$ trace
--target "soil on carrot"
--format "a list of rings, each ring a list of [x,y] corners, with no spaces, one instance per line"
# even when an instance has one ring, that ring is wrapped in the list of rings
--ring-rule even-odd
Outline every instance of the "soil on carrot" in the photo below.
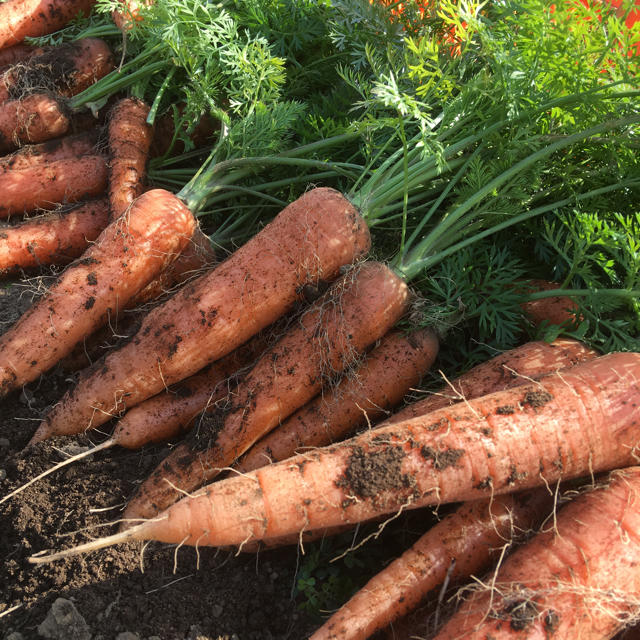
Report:
[[[167,640],[188,638],[253,640],[306,638],[319,622],[303,612],[293,592],[301,562],[297,549],[290,548],[241,555],[229,550],[179,548],[153,543],[142,552],[142,544],[131,543],[42,566],[29,565],[28,556],[47,549],[59,549],[115,531],[105,524],[118,519],[122,507],[139,482],[152,471],[167,452],[167,447],[156,447],[134,452],[117,449],[106,450],[62,469],[0,505],[0,639],[18,631],[25,640],[42,637],[37,630],[58,598],[71,600],[89,628],[88,638],[109,640],[126,631],[137,634],[140,640],[154,636]],[[0,400],[0,498],[60,460],[92,444],[87,437],[59,438],[40,444],[27,454],[21,452],[49,406],[58,400],[71,383],[74,375],[56,369],[24,389]],[[4,332],[32,302],[31,287],[0,285],[0,333]],[[102,439],[92,436],[94,445]]]

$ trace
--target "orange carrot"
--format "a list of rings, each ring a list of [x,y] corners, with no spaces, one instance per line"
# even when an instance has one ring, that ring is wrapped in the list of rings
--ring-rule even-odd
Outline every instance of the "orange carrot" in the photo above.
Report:
[[[369,353],[361,366],[346,376],[329,393],[322,393],[290,417],[281,425],[254,445],[234,467],[239,473],[245,473],[269,463],[287,458],[302,450],[326,445],[344,438],[360,426],[375,421],[385,414],[387,409],[396,405],[421,378],[434,362],[438,349],[438,339],[431,330],[419,330],[406,335],[399,332],[391,332],[383,338],[378,346]]]
[[[75,345],[104,322],[109,310],[116,310],[153,278],[157,272],[186,245],[195,225],[195,220],[187,208],[171,194],[162,190],[153,190],[143,195],[127,215],[109,225],[79,261],[68,267],[49,291],[0,338],[0,394],[2,395],[36,378],[72,350]]]
[[[145,539],[192,545],[226,546],[336,525],[353,523],[402,509],[495,496],[633,464],[638,440],[640,389],[640,353],[612,353],[552,375],[537,382],[498,392],[389,427],[368,431],[350,440],[210,484],[193,496],[185,497],[154,519],[148,520],[130,529],[51,556],[31,559],[40,562],[97,549],[128,540]]]
[[[51,209],[58,203],[71,203],[103,194],[107,185],[107,169],[104,156],[95,155],[55,161],[47,164],[36,165],[30,169],[0,173],[0,191],[3,195],[0,211],[0,217],[7,218],[13,215],[19,215],[32,212],[38,209]]]
[[[90,13],[95,0],[6,0],[0,4],[0,49],[21,43],[27,37],[37,37],[49,34],[62,28],[80,13],[86,16]]]
[[[508,495],[465,503],[434,526],[422,536],[404,553],[375,576],[312,635],[309,640],[365,640],[381,629],[414,609],[429,592],[448,579],[455,581],[487,569],[491,560],[496,558],[509,544],[538,524],[552,502],[551,495],[544,489],[522,495]]]
[[[450,406],[462,400],[476,398],[499,390],[511,388],[522,384],[530,379],[597,357],[598,353],[576,340],[560,338],[551,343],[540,341],[529,342],[499,355],[475,367],[433,394],[407,406],[386,420],[380,426],[397,423],[415,417],[421,416],[435,410]]]
[[[554,296],[556,297],[544,298],[523,303],[521,307],[528,319],[535,325],[540,325],[545,322],[549,324],[558,325],[571,325],[576,322],[577,312],[577,306],[574,300],[567,296]],[[560,284],[543,280],[530,280],[527,285],[526,291],[530,292],[539,291],[547,291],[561,288]]]
[[[468,640],[537,638],[570,639],[584,638],[605,640],[611,637],[637,615],[640,592],[640,574],[636,569],[640,561],[640,510],[637,503],[640,492],[640,467],[632,467],[611,474],[609,484],[578,496],[559,511],[554,526],[539,534],[508,557],[495,574],[484,582],[484,587],[476,588],[460,609],[438,633],[437,640]]]
[[[151,517],[181,497],[179,490],[190,492],[226,468],[255,442],[317,394],[327,380],[349,367],[364,350],[383,335],[407,309],[408,291],[402,280],[381,263],[365,262],[333,285],[324,295],[308,308],[300,318],[274,346],[265,353],[229,394],[227,406],[213,408],[191,433],[188,438],[171,453],[139,488],[125,511],[124,518]]]
[[[0,226],[0,275],[10,274],[20,270],[55,264],[63,265],[80,256],[87,248],[90,242],[94,241],[107,225],[108,203],[105,199],[78,205],[67,211],[58,211],[26,220],[15,226]]]
[[[123,8],[120,10],[114,10],[112,13],[112,17],[117,27],[124,32],[130,30],[134,23],[142,20],[140,13],[141,7],[150,5],[152,0],[122,0]]]
[[[145,318],[140,329],[131,341],[106,357],[99,368],[82,375],[76,387],[49,413],[33,437],[32,443],[54,435],[81,432],[91,426],[95,427],[197,371],[227,354],[288,311],[301,298],[303,285],[335,277],[341,267],[368,251],[370,240],[368,228],[354,207],[339,193],[331,189],[321,188],[310,191],[288,206],[268,225],[215,269],[188,283],[168,300],[151,311]]]
[[[132,97],[123,99],[116,103],[110,112],[108,132],[110,159],[109,195],[112,220],[119,217],[143,191],[146,172],[146,165],[154,129],[145,122],[150,108],[142,101]]]
[[[49,48],[38,55],[31,56],[26,63],[15,65],[4,72],[0,78],[0,102],[10,99],[20,99],[29,94],[49,91],[55,94],[70,97],[84,90],[114,69],[113,55],[107,44],[102,40],[95,38],[86,38]]]
[[[23,99],[17,100],[10,100],[0,104],[0,153],[5,153],[25,144],[43,142],[64,135],[70,129],[70,121],[64,105],[60,99],[46,94],[32,94]]]
[[[18,44],[0,50],[0,72],[3,72],[7,68],[17,63],[23,63],[30,59],[31,57],[45,52],[48,48],[39,47],[23,44]]]

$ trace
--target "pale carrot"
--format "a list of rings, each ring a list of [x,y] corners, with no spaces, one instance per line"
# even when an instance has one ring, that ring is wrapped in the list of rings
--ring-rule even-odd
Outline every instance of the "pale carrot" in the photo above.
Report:
[[[224,356],[288,311],[301,296],[304,284],[335,277],[342,266],[356,259],[368,250],[370,241],[368,228],[354,207],[340,193],[321,187],[309,192],[287,207],[266,227],[215,269],[188,283],[173,296],[146,316],[140,329],[131,341],[113,353],[107,355],[101,366],[81,376],[77,385],[47,416],[33,437],[32,443],[56,434],[77,433],[102,423],[201,369],[207,364]]]
[[[0,338],[0,396],[36,378],[72,350],[74,346],[104,322],[111,311],[115,311],[146,284],[184,247],[193,231],[195,220],[187,208],[171,194],[162,190],[154,190],[144,194],[128,214],[108,226],[80,260],[67,268],[49,291]]]

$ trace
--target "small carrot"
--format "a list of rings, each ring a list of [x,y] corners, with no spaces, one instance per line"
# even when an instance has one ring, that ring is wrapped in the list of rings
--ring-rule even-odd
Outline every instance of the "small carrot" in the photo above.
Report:
[[[319,299],[308,308],[299,319],[275,345],[261,356],[254,366],[229,393],[227,406],[213,407],[211,411],[190,434],[186,441],[176,447],[139,488],[125,510],[123,519],[151,517],[181,497],[180,491],[192,491],[227,467],[256,441],[316,395],[326,381],[353,364],[366,348],[384,335],[406,310],[408,299],[408,289],[401,279],[382,263],[366,262],[339,280]]]
[[[81,13],[86,16],[91,12],[95,0],[6,0],[0,4],[0,49],[22,43],[26,37],[37,37],[50,34],[60,29]]]
[[[640,574],[636,569],[640,560],[640,542],[636,533],[640,530],[640,510],[637,505],[640,488],[640,467],[632,467],[611,473],[608,484],[580,495],[558,511],[554,527],[542,532],[508,557],[494,575],[480,589],[476,587],[460,609],[437,634],[436,640],[468,640],[538,638],[566,639],[585,638],[604,640],[610,638],[637,614],[640,591]]]
[[[127,215],[109,225],[79,261],[68,267],[49,291],[0,338],[0,396],[36,378],[72,350],[75,345],[104,322],[110,310],[116,310],[153,278],[157,272],[186,245],[195,225],[195,220],[187,208],[171,194],[162,190],[155,190],[145,193]]]
[[[6,153],[26,144],[42,142],[59,137],[68,132],[71,125],[66,109],[61,99],[47,94],[32,94],[23,99],[6,101],[0,105],[0,153]]]
[[[335,277],[341,267],[359,257],[368,250],[370,241],[368,228],[354,207],[339,193],[330,189],[321,188],[310,191],[288,206],[268,225],[220,265],[184,286],[173,296],[150,312],[131,341],[105,358],[100,367],[81,375],[77,385],[47,416],[32,439],[32,443],[57,434],[77,433],[100,424],[194,373],[233,350],[288,311],[301,298],[303,285]]]
[[[3,195],[0,211],[0,218],[30,213],[38,209],[52,209],[59,203],[72,203],[85,199],[102,195],[107,188],[107,169],[105,157],[97,155],[59,160],[45,164],[36,165],[32,168],[0,173],[0,191]]]
[[[366,432],[344,442],[210,484],[195,495],[185,497],[157,517],[122,532],[43,558],[31,558],[37,563],[93,550],[137,538],[192,545],[227,546],[337,525],[354,523],[402,509],[497,496],[635,463],[639,421],[637,407],[640,402],[640,353],[612,353],[525,385],[485,396],[394,425]]]
[[[346,376],[331,390],[318,396],[291,416],[285,422],[255,444],[234,467],[239,473],[245,473],[275,461],[282,460],[304,450],[329,444],[345,438],[362,425],[376,421],[403,398],[434,362],[438,349],[438,339],[431,330],[419,330],[406,335],[400,332],[391,332],[368,354],[362,364]]]
[[[74,206],[69,211],[57,211],[23,221],[19,224],[11,226],[0,226],[0,276],[14,273],[20,270],[50,265],[63,265],[82,255],[90,243],[96,239],[108,223],[108,202],[104,199]]]
[[[108,135],[110,160],[109,195],[112,219],[119,217],[143,191],[150,145],[153,137],[153,129],[146,121],[150,108],[142,101],[132,97],[122,99],[114,105],[109,115]]]

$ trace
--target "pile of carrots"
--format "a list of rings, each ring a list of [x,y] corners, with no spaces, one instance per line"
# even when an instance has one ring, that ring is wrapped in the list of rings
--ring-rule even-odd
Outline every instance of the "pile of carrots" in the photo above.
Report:
[[[5,50],[8,64],[0,77],[0,150],[11,153],[0,160],[0,211],[6,219],[49,209],[53,212],[0,229],[0,274],[51,264],[70,263],[42,298],[0,339],[0,397],[12,393],[99,339],[101,329],[123,322],[122,311],[155,301],[128,331],[130,340],[81,372],[76,386],[54,406],[33,435],[29,446],[59,435],[81,434],[117,418],[112,436],[87,454],[116,445],[133,448],[188,433],[182,442],[139,488],[124,511],[122,531],[63,552],[32,557],[34,564],[131,540],[157,540],[176,544],[234,546],[244,550],[305,542],[370,520],[384,522],[401,510],[448,503],[463,503],[370,582],[312,636],[314,640],[366,638],[401,618],[435,589],[489,570],[436,638],[609,638],[638,612],[640,580],[628,569],[640,561],[637,452],[640,393],[640,353],[600,355],[574,340],[530,343],[495,358],[418,402],[392,413],[435,363],[439,339],[432,330],[399,328],[413,300],[407,282],[385,264],[365,259],[371,244],[368,226],[358,210],[341,194],[325,187],[311,190],[287,207],[257,235],[214,268],[215,254],[188,205],[169,191],[145,187],[146,165],[154,131],[146,123],[149,107],[133,97],[110,104],[106,125],[65,135],[74,126],[63,100],[114,68],[113,58],[103,42],[76,42],[63,51]],[[67,55],[93,65],[52,75],[58,61]],[[576,491],[570,481],[590,477],[592,489]],[[532,538],[505,559],[507,549],[527,537]],[[14,44],[16,26],[0,44]]]

